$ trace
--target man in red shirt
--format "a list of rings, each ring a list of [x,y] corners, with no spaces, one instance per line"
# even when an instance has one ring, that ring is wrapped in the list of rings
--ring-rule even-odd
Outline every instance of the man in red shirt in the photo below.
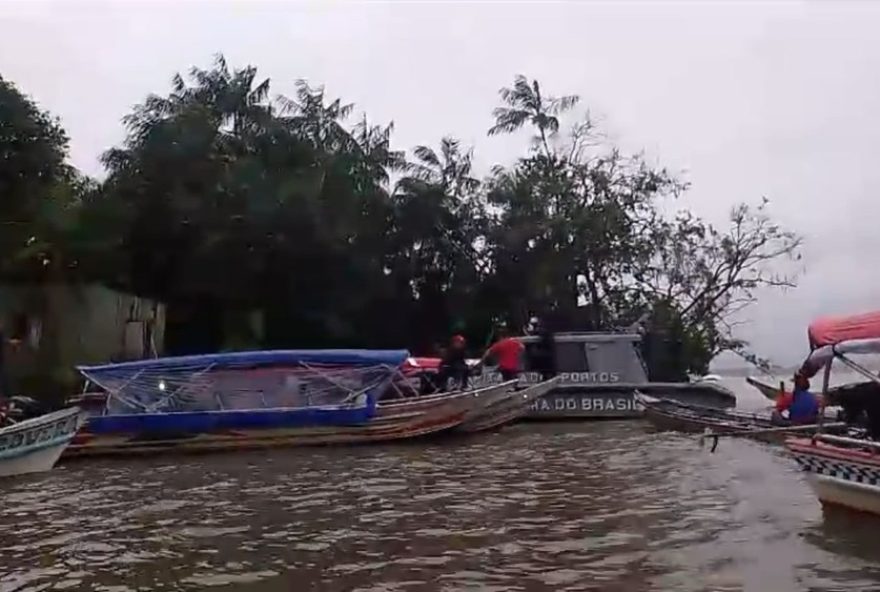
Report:
[[[485,353],[479,364],[482,364],[490,357],[494,358],[504,381],[512,380],[517,378],[520,372],[522,351],[524,350],[524,345],[518,340],[510,336],[505,327],[498,330],[499,339]]]

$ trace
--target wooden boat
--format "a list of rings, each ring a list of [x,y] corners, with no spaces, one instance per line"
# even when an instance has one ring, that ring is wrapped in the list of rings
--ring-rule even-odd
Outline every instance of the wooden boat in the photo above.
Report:
[[[760,380],[753,377],[746,377],[746,382],[755,388],[766,398],[772,402],[776,402],[780,394],[780,386],[775,387],[766,382]],[[821,406],[823,401],[827,401],[827,406],[839,405],[835,401],[835,393],[844,390],[854,385],[844,385],[831,388],[825,395],[821,394],[816,394]],[[784,390],[784,394],[791,394],[791,389]]]
[[[445,431],[460,425],[474,408],[481,405],[480,398],[491,398],[495,392],[505,390],[506,385],[493,385],[476,391],[453,392],[435,396],[403,399],[390,404],[377,405],[375,415],[365,424],[342,426],[318,426],[256,430],[232,430],[203,433],[177,434],[165,437],[140,434],[112,436],[91,434],[86,425],[66,453],[65,458],[89,456],[121,456],[164,453],[198,453],[233,449],[238,450],[291,446],[345,445],[387,442],[421,437]]]
[[[775,402],[780,394],[780,389],[779,384],[775,386],[769,383],[747,375],[746,382],[757,390],[766,398],[771,401]]]
[[[396,369],[409,355],[405,350],[290,350],[246,352],[177,357],[77,368],[88,380],[103,389],[106,395],[101,409],[90,404],[87,424],[68,449],[66,456],[173,448],[203,450],[224,447],[246,447],[251,440],[255,446],[287,440],[293,443],[334,430],[365,425],[376,415],[376,394],[386,388]]]
[[[559,378],[555,377],[549,380],[520,389],[513,389],[507,393],[506,397],[486,408],[483,412],[466,420],[455,429],[460,432],[471,433],[491,430],[510,423],[525,416],[529,411],[534,402],[556,387]]]
[[[556,387],[561,378],[555,378],[518,388],[522,381],[517,380],[502,382],[476,380],[477,384],[499,385],[507,388],[500,389],[491,397],[482,397],[483,405],[473,409],[455,431],[471,433],[493,429],[516,420],[529,413],[533,403]],[[396,385],[398,393],[409,390],[411,396],[426,396],[417,394],[420,385],[416,381],[425,375],[429,378],[437,374],[441,360],[436,358],[411,358],[402,367],[401,374],[405,381]],[[469,365],[475,365],[478,360],[469,360]]]
[[[470,418],[478,417],[494,403],[508,398],[513,381],[469,391],[377,401],[379,394],[387,390],[400,365],[398,358],[376,366],[369,365],[352,374],[346,371],[329,376],[310,361],[306,373],[299,372],[291,360],[303,358],[303,352],[287,352],[284,364],[267,368],[248,360],[248,364],[235,367],[236,373],[227,368],[203,371],[197,379],[181,380],[173,387],[178,391],[211,393],[211,402],[225,404],[206,411],[191,411],[192,406],[207,405],[204,396],[183,397],[184,409],[168,404],[169,411],[137,413],[122,417],[108,413],[115,392],[83,394],[78,398],[90,411],[91,417],[66,452],[65,457],[152,454],[160,452],[206,452],[215,450],[380,442],[420,437],[453,428]],[[300,394],[303,386],[312,406],[267,406],[257,409],[255,402],[277,401],[279,394],[273,391],[280,384],[290,391],[291,379],[295,382],[293,390]],[[316,400],[327,401],[327,392],[308,388],[314,381],[348,395],[349,403],[341,403],[334,407],[314,406]],[[146,380],[152,385],[168,379],[166,371],[161,377],[152,376]],[[242,396],[249,405],[241,410],[227,408],[232,404],[242,405]],[[131,387],[133,381],[120,377],[122,389]],[[172,387],[167,384],[162,392],[168,392]],[[271,357],[280,358],[277,351]]]
[[[494,384],[471,390],[437,394],[417,396],[386,402],[381,402],[378,407],[380,417],[389,414],[399,413],[403,411],[410,412],[432,405],[437,401],[450,400],[462,400],[465,404],[466,410],[457,423],[447,427],[458,429],[465,425],[494,418],[497,412],[502,412],[504,403],[512,398],[515,394],[516,381],[509,381],[498,384]]]
[[[852,359],[853,354],[880,354],[880,310],[865,314],[843,317],[818,319],[809,325],[808,335],[811,351],[798,372],[810,378],[823,371],[822,392],[826,399],[843,407],[842,416],[849,422],[864,429],[863,439],[822,434],[809,438],[791,438],[786,441],[786,449],[803,471],[821,503],[880,515],[880,411],[880,378]],[[835,360],[860,374],[871,384],[846,385],[830,391],[829,384]]]
[[[464,424],[492,415],[495,409],[513,397],[517,381],[512,380],[497,384],[484,385],[480,388],[463,391],[453,391],[449,393],[420,394],[417,389],[411,388],[399,390],[400,398],[380,400],[379,409],[393,408],[404,403],[411,405],[419,401],[430,401],[440,398],[447,398],[454,393],[459,392],[471,395],[471,405],[463,420]]]
[[[0,477],[19,475],[48,471],[52,469],[77,432],[81,424],[81,410],[76,406],[51,413],[28,419],[0,428]]]
[[[773,444],[782,444],[790,434],[783,431],[774,431],[778,428],[795,427],[789,422],[773,423],[768,415],[730,410],[720,410],[715,408],[690,405],[667,399],[658,399],[637,393],[637,398],[645,410],[645,416],[657,429],[684,432],[704,433],[707,431],[718,434],[741,434],[745,437]]]

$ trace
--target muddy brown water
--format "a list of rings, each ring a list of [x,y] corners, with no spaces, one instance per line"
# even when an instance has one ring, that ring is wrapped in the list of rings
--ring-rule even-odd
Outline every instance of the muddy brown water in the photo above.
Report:
[[[51,473],[0,482],[0,591],[81,590],[124,592],[139,590],[203,590],[260,592],[302,590],[402,591],[407,590],[620,590],[744,590],[767,591],[880,589],[880,520],[843,511],[823,511],[794,464],[778,449],[748,441],[724,440],[713,455],[692,437],[652,431],[641,420],[591,423],[520,424],[495,433],[446,440],[376,447],[287,450],[131,461],[79,462],[61,465]],[[761,399],[733,380],[747,406],[761,406]]]

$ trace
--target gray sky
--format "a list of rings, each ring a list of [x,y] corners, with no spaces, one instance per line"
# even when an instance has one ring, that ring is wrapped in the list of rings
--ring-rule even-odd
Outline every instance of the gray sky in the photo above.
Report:
[[[806,351],[806,325],[815,315],[853,312],[880,307],[880,274],[875,263],[880,244],[875,192],[880,183],[880,168],[872,166],[880,140],[880,40],[880,2],[584,2],[387,2],[383,3],[203,2],[56,2],[0,0],[0,72],[61,118],[70,135],[72,162],[89,174],[100,175],[99,154],[122,139],[121,116],[150,92],[166,92],[173,72],[210,64],[212,54],[223,51],[231,65],[255,64],[273,82],[274,92],[291,92],[295,78],[326,84],[328,94],[353,102],[376,122],[395,121],[397,148],[434,143],[448,133],[475,145],[480,168],[511,161],[525,150],[525,137],[485,138],[499,89],[519,73],[538,79],[551,94],[579,94],[613,139],[628,149],[645,149],[654,160],[684,174],[693,187],[683,203],[713,222],[721,223],[733,203],[769,197],[774,218],[805,236],[805,273],[797,290],[763,296],[738,332],[760,353],[782,363],[795,363]]]

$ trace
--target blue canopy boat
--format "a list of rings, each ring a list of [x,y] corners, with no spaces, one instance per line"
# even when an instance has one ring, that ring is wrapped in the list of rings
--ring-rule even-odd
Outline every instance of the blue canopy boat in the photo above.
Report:
[[[92,412],[85,427],[68,450],[67,455],[99,453],[133,447],[143,448],[150,441],[149,448],[199,444],[194,448],[245,447],[251,442],[294,440],[310,429],[362,425],[368,423],[376,412],[376,402],[408,355],[407,350],[275,350],[173,357],[77,368],[84,377],[107,393],[102,410]]]

